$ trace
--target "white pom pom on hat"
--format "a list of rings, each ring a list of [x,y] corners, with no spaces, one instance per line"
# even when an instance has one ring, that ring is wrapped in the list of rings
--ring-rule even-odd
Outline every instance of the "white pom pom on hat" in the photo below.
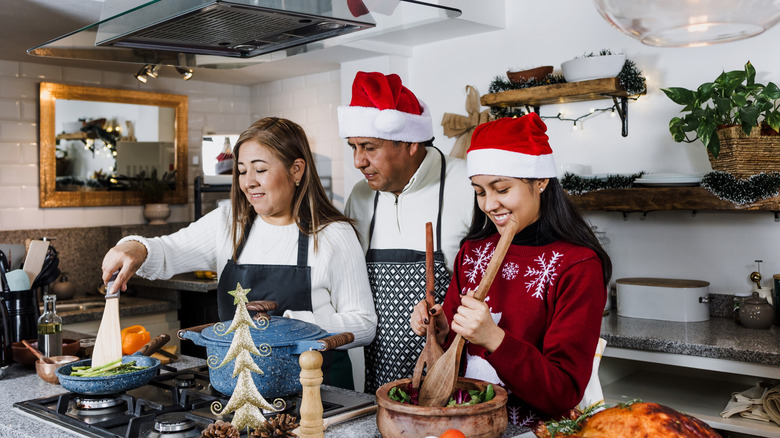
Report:
[[[387,75],[377,72],[358,72],[353,83],[352,92],[352,100],[349,106],[338,106],[339,133],[341,137],[369,137],[408,142],[424,142],[433,138],[432,120],[427,106],[402,84],[399,76],[394,74]]]

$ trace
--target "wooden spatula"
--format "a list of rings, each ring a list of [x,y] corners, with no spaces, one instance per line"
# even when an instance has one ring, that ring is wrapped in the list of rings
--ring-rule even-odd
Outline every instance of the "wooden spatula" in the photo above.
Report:
[[[115,279],[119,271],[113,274],[106,287],[106,303],[97,335],[93,352],[91,365],[94,367],[110,363],[122,358],[121,335],[118,304],[120,292],[118,287],[112,294]]]
[[[461,355],[465,342],[461,335],[457,334],[449,348],[434,364],[429,370],[422,384],[419,394],[419,406],[444,406],[448,401],[455,387]],[[474,295],[474,299],[484,300],[500,267],[504,257],[517,231],[518,225],[511,217],[505,231],[502,235]]]
[[[438,358],[442,356],[443,350],[436,340],[435,327],[433,319],[429,317],[429,325],[427,323],[426,342],[416,364],[413,374],[412,384],[415,389],[419,388],[423,370],[427,366],[428,372]],[[435,305],[435,285],[433,255],[433,236],[432,223],[428,222],[426,226],[426,309],[428,310]]]

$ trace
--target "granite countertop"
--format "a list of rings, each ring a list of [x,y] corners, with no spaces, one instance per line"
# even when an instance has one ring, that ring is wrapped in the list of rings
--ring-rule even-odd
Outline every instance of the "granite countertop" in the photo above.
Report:
[[[204,279],[196,277],[194,273],[185,273],[174,275],[171,279],[161,280],[149,280],[136,276],[132,277],[128,283],[131,286],[137,286],[177,290],[178,291],[203,292],[216,291],[218,283],[217,279]]]
[[[14,403],[27,400],[58,395],[67,392],[60,386],[47,383],[39,378],[34,369],[17,364],[13,364],[5,370],[5,375],[0,380],[0,393],[5,394],[0,399],[0,437],[28,438],[49,437],[78,437],[82,435],[42,420],[13,407]],[[358,437],[381,437],[376,427],[376,417],[372,414],[329,426],[325,433],[325,438]],[[205,360],[181,355],[179,361],[170,365],[180,370],[205,364]],[[504,438],[533,436],[528,429],[510,425],[503,436]],[[362,393],[356,393],[367,399],[375,399],[373,395]],[[328,387],[332,390],[342,392],[355,392],[332,387]]]
[[[102,318],[105,298],[97,295],[89,298],[80,298],[70,300],[58,301],[56,305],[56,312],[62,319],[64,324],[98,320]],[[122,295],[119,304],[120,317],[124,317],[154,313],[160,313],[178,309],[178,303],[173,301],[153,299]]]
[[[27,400],[58,395],[67,392],[59,385],[52,385],[39,378],[33,368],[14,363],[5,370],[4,377],[0,379],[0,391],[3,395],[0,399],[0,437],[27,438],[52,437],[83,437],[83,435],[42,420],[13,407],[14,403]],[[188,368],[204,364],[204,360],[181,355],[179,361],[170,365],[176,368]]]
[[[602,319],[601,335],[607,342],[607,346],[620,348],[712,358],[775,366],[780,363],[780,327],[774,325],[769,329],[764,330],[747,328],[727,317],[711,317],[708,321],[687,323],[620,317],[614,309]]]

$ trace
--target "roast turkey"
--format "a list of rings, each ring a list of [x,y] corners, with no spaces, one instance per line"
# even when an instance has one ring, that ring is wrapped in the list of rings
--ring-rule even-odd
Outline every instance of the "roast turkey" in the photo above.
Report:
[[[556,432],[555,437],[586,438],[613,438],[618,437],[625,438],[644,437],[663,438],[667,437],[714,438],[722,437],[705,423],[700,420],[665,406],[654,403],[637,402],[630,405],[615,406],[601,411],[586,419],[579,431],[562,435]],[[546,425],[542,424],[533,431],[539,438],[550,438],[551,434]],[[576,419],[576,415],[571,415],[572,420]]]

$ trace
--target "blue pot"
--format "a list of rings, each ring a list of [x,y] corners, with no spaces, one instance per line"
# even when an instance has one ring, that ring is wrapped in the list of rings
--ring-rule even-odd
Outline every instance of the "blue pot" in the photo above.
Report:
[[[254,383],[264,398],[268,399],[299,393],[302,389],[299,379],[300,371],[298,357],[302,352],[310,350],[324,350],[324,343],[317,341],[328,336],[327,332],[316,325],[295,319],[274,316],[270,316],[266,324],[262,323],[262,319],[257,323],[261,330],[251,329],[252,338],[261,355],[252,355],[254,361],[263,373],[252,373]],[[179,338],[191,340],[197,345],[206,347],[210,381],[211,385],[222,394],[232,395],[237,381],[237,376],[233,376],[235,360],[222,364],[232,342],[234,333],[226,333],[233,321],[225,321],[210,326],[198,332],[196,328],[179,331]]]

